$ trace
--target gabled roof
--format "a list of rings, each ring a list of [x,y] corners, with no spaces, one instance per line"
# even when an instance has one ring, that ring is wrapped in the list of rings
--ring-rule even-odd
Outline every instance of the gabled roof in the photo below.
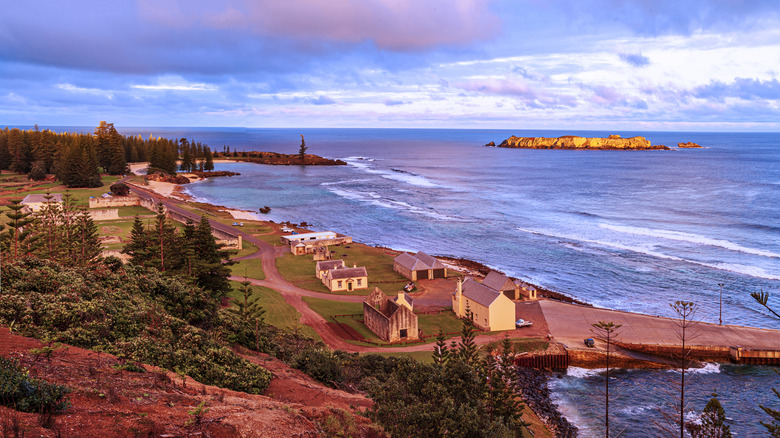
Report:
[[[509,290],[510,289],[514,290],[516,286],[509,278],[495,271],[490,271],[487,275],[482,282],[483,285],[488,287],[497,291]]]
[[[402,295],[404,300],[413,308],[414,304],[414,299],[405,292],[399,292],[399,295]],[[393,297],[393,301],[397,303],[398,301],[398,297]]]
[[[345,266],[343,260],[327,260],[325,261],[321,261],[317,262],[316,267],[316,271],[322,271],[335,269],[339,267]]]
[[[462,284],[462,294],[463,296],[488,308],[496,299],[502,295],[502,294],[469,278],[467,278]]]
[[[353,268],[343,268],[333,269],[328,271],[328,276],[332,279],[340,279],[362,277],[367,277],[367,272],[365,267],[355,267]]]
[[[62,197],[63,195],[59,193],[54,194],[50,194],[51,199],[47,201],[45,194],[29,194],[22,200],[22,204],[37,203],[53,202],[58,203],[62,203],[63,199]]]
[[[445,267],[439,260],[421,251],[416,253],[414,257],[426,264],[430,269],[444,269]]]
[[[433,257],[423,252],[418,252],[417,254],[411,255],[407,253],[402,253],[393,260],[402,266],[412,271],[435,269],[444,269],[445,267],[442,263]]]

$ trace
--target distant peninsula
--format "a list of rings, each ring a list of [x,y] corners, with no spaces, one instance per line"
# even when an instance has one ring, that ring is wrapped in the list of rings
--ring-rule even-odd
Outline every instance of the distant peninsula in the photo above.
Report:
[[[341,160],[337,160],[326,158],[311,154],[305,154],[302,161],[300,154],[286,154],[271,152],[259,152],[255,151],[237,152],[231,152],[223,153],[217,152],[214,154],[215,158],[260,164],[275,165],[346,165],[347,163]]]
[[[563,136],[555,138],[541,137],[520,137],[512,136],[502,142],[498,147],[507,148],[552,149],[573,149],[580,150],[584,149],[605,150],[670,150],[669,147],[662,145],[652,145],[650,141],[645,138],[640,136],[628,138],[623,138],[619,135],[611,135],[606,138],[589,138],[577,136]],[[492,142],[486,146],[495,146]]]

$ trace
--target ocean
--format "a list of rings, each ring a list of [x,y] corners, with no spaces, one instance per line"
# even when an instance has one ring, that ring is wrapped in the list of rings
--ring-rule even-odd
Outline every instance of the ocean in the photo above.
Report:
[[[344,167],[263,166],[245,163],[219,164],[217,169],[241,172],[241,176],[218,178],[190,185],[186,191],[199,200],[252,211],[267,205],[273,209],[265,218],[277,221],[308,222],[314,229],[338,231],[367,244],[473,259],[511,275],[601,307],[670,316],[669,304],[680,299],[699,304],[699,320],[780,329],[780,321],[750,298],[751,291],[770,291],[775,308],[780,308],[780,133],[606,132],[502,130],[139,128],[120,129],[120,133],[190,138],[210,145],[212,149],[251,150],[297,153],[302,133],[311,153],[348,162]],[[764,432],[757,421],[770,419],[757,408],[759,402],[779,407],[768,387],[780,388],[780,378],[765,367],[712,366],[702,374],[690,409],[702,409],[707,395],[717,390],[738,436],[753,436]],[[614,405],[626,437],[657,436],[638,425],[650,423],[653,408],[673,400],[657,388],[670,372],[636,370],[623,372],[620,378],[627,397]],[[604,136],[644,136],[654,143],[676,147],[670,151],[588,151],[507,149],[484,147],[491,140],[497,144],[511,135],[552,137],[561,135]],[[550,381],[551,388],[566,415],[583,430],[583,436],[600,436],[600,408],[590,397],[601,389],[600,375],[571,369],[568,375]],[[676,149],[677,142],[698,142],[704,149]]]

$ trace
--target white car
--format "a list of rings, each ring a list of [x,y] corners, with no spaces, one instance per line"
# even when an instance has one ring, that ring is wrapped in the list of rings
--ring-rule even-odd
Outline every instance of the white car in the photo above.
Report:
[[[530,321],[526,321],[522,319],[518,319],[516,322],[516,327],[518,328],[532,326],[533,323]]]

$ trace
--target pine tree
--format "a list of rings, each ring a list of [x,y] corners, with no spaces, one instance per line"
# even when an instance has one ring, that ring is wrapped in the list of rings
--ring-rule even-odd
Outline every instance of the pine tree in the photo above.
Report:
[[[62,233],[62,222],[61,224],[62,209],[59,203],[51,202],[53,196],[48,192],[43,196],[46,201],[43,207],[34,215],[37,220],[36,224],[39,229],[40,246],[38,248],[38,256],[45,259],[49,259],[59,261],[60,257]]]
[[[609,389],[610,377],[610,359],[612,343],[619,334],[617,331],[622,325],[611,322],[599,321],[600,322],[590,325],[593,327],[592,331],[599,337],[605,340],[607,345],[606,354],[606,368],[605,391],[605,437],[609,438],[610,427],[609,426],[609,411],[610,393]]]
[[[34,224],[36,219],[30,213],[23,211],[24,206],[21,203],[21,199],[11,199],[5,214],[9,220],[6,224],[9,228],[6,233],[2,236],[5,241],[6,250],[13,259],[29,254],[35,249],[35,242],[36,238],[31,225]]]
[[[305,158],[305,153],[308,148],[307,147],[305,143],[304,137],[305,136],[301,135],[301,144],[299,150],[299,158],[302,164],[304,162]]]
[[[28,175],[28,179],[36,181],[41,181],[46,179],[46,166],[44,161],[40,160],[34,162]]]
[[[192,157],[190,149],[190,145],[186,138],[180,138],[181,147],[180,145],[181,155],[181,163],[178,169],[185,172],[190,172],[192,168]]]
[[[166,270],[176,272],[177,265],[180,260],[177,260],[177,246],[175,245],[176,237],[176,229],[168,223],[165,213],[165,208],[163,204],[159,202],[154,227],[150,232],[151,236],[150,242],[152,250],[151,264],[164,273]]]
[[[433,359],[434,363],[441,366],[445,365],[449,358],[450,353],[448,349],[444,333],[441,330],[436,337],[437,340],[434,348]]]
[[[102,251],[98,235],[98,229],[86,208],[81,207],[76,216],[74,234],[76,238],[74,242],[75,255],[74,264],[78,266],[84,266],[92,263],[100,257]]]
[[[196,228],[194,237],[196,256],[196,263],[193,273],[197,284],[204,289],[210,291],[215,299],[220,299],[225,296],[232,290],[229,280],[231,273],[229,266],[233,264],[229,259],[230,251],[223,251],[212,234],[212,230],[208,218],[201,216],[200,222]],[[227,263],[222,261],[227,259]]]
[[[105,172],[111,175],[122,175],[127,173],[129,169],[128,168],[123,145],[123,138],[117,131],[111,122],[108,132],[107,157],[105,167],[104,165]]]
[[[151,254],[149,248],[151,243],[144,227],[143,223],[139,217],[135,215],[131,231],[130,240],[124,247],[121,252],[130,256],[130,263],[136,265],[145,266],[151,258]]]
[[[204,170],[207,171],[213,171],[214,169],[213,155],[210,149],[211,148],[205,147],[204,150],[205,159]]]
[[[686,423],[686,427],[692,438],[732,438],[729,426],[725,424],[726,418],[725,411],[717,398],[717,394],[713,393],[711,398],[706,405],[700,417],[700,424],[690,422]]]
[[[458,357],[464,361],[467,365],[474,365],[478,358],[478,353],[475,341],[475,330],[472,313],[467,305],[465,317],[462,321],[461,340],[458,349]]]

